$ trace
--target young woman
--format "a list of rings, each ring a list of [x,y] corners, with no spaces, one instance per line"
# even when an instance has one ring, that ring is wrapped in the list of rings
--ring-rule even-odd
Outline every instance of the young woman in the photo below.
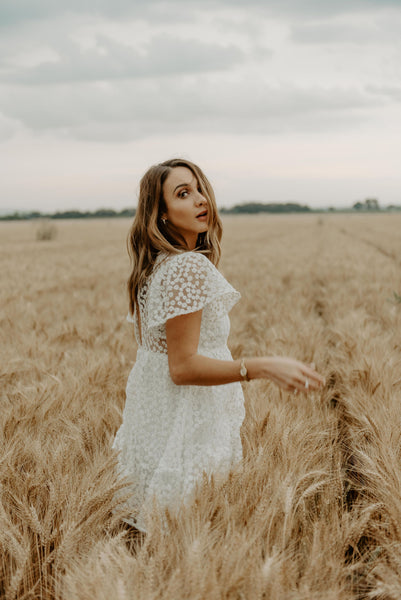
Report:
[[[233,359],[227,345],[229,330],[228,312],[241,296],[224,278],[216,268],[219,263],[222,228],[212,187],[199,167],[187,160],[173,159],[151,167],[141,180],[138,208],[129,236],[128,245],[133,267],[128,284],[130,303],[130,318],[133,322],[138,346],[136,362],[128,378],[123,422],[115,437],[114,448],[119,450],[119,469],[132,483],[132,495],[127,505],[133,517],[129,522],[141,531],[146,531],[146,514],[155,498],[161,506],[174,506],[188,497],[203,472],[225,472],[242,457],[240,429],[244,416],[244,400],[240,381],[261,378],[270,379],[286,391],[316,391],[325,381],[313,368],[293,359],[279,356]]]

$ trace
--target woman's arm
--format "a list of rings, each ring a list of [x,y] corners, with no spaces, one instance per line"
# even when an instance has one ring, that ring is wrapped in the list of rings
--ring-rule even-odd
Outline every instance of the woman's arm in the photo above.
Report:
[[[176,385],[220,385],[242,380],[240,373],[240,360],[228,361],[210,358],[197,353],[199,341],[202,310],[170,319],[166,323],[166,330],[169,367],[171,378]],[[245,358],[249,379],[269,379],[287,391],[299,390],[304,392],[316,390],[324,384],[324,378],[309,366],[292,358],[274,356],[270,357],[263,357]],[[308,388],[305,388],[306,378],[308,382]]]

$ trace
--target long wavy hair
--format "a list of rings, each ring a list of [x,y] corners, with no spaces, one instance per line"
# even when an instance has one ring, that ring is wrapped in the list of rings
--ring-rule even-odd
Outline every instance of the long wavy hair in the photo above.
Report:
[[[145,173],[140,182],[140,187],[138,204],[134,220],[128,235],[127,244],[128,252],[131,260],[132,270],[127,283],[129,298],[129,307],[131,316],[138,307],[138,292],[146,279],[151,273],[157,256],[162,251],[173,254],[181,253],[189,250],[184,238],[170,222],[163,223],[161,216],[166,210],[166,205],[163,194],[163,185],[172,169],[179,167],[186,167],[193,173],[197,180],[202,194],[206,199],[208,204],[209,226],[207,231],[199,234],[195,251],[205,254],[216,267],[219,263],[221,252],[222,225],[218,212],[213,188],[207,178],[199,167],[190,161],[178,157],[153,166]]]

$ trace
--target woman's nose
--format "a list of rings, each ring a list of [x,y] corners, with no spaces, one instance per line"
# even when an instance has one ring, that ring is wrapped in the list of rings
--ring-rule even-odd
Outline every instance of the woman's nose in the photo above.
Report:
[[[205,197],[199,192],[197,192],[196,203],[198,205],[207,204],[207,201]]]

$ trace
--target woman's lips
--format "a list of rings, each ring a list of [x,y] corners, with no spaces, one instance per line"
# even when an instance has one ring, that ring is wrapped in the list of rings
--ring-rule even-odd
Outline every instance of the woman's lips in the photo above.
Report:
[[[205,212],[199,214],[196,218],[198,219],[196,220],[207,221],[208,217],[208,215],[207,211],[203,211]]]

